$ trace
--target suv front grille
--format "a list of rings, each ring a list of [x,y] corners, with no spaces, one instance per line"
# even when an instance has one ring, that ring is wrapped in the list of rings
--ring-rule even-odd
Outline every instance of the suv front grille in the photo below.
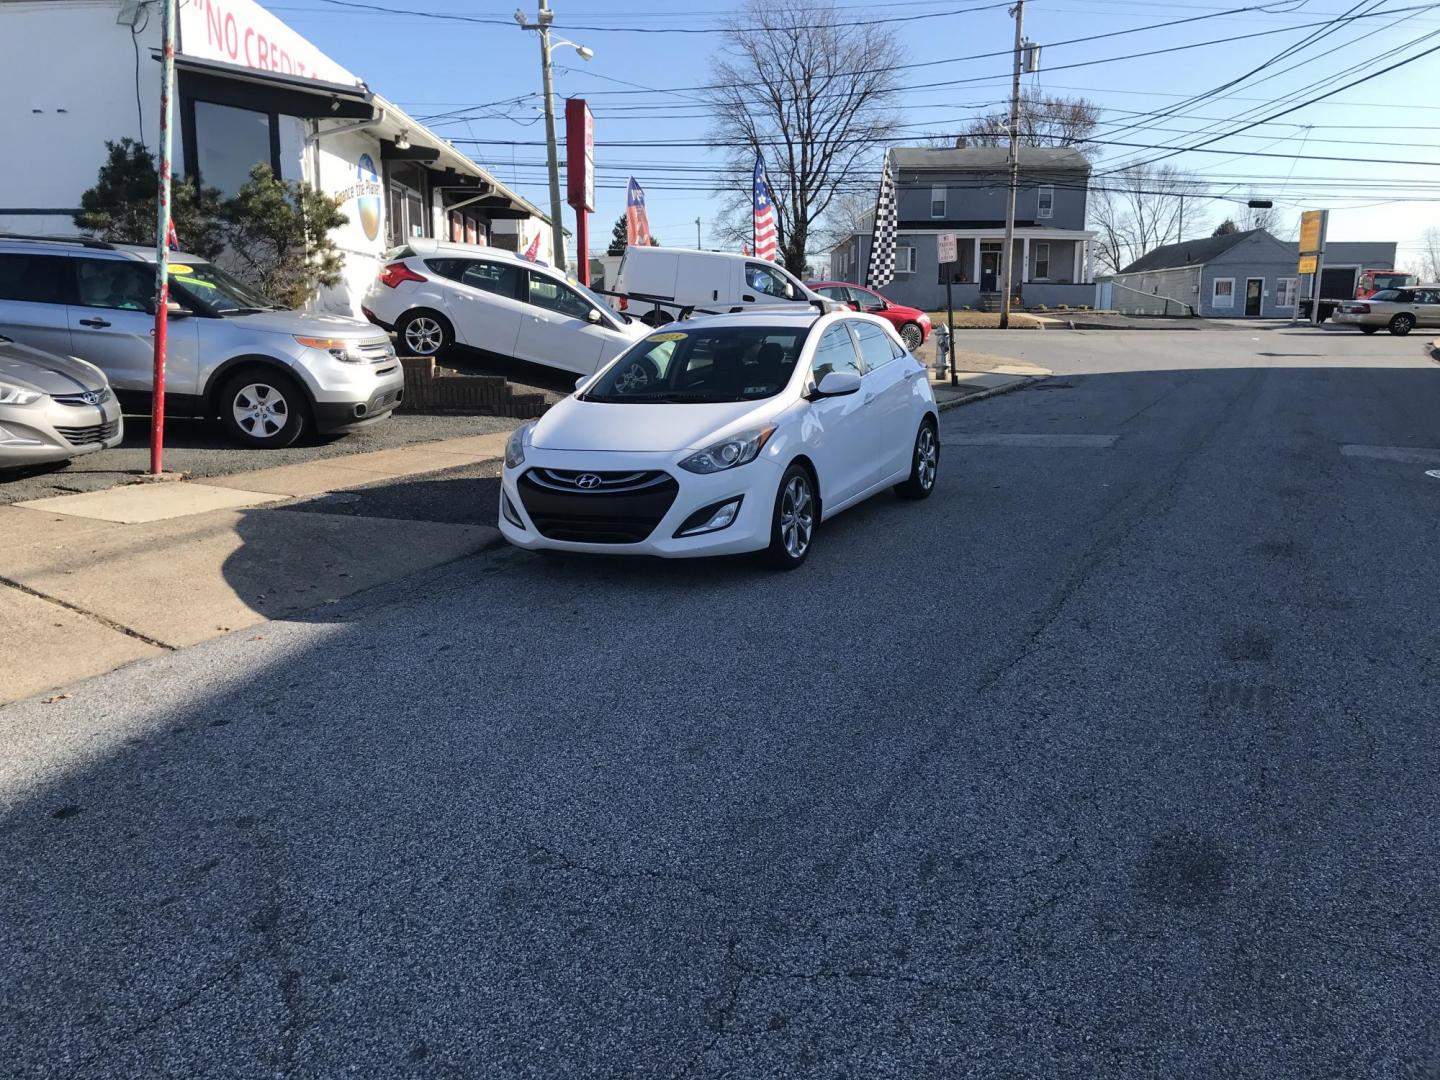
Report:
[[[381,340],[360,342],[356,347],[366,358],[370,363],[380,363],[393,360],[395,356],[394,348],[387,338]]]
[[[80,427],[56,426],[55,430],[73,446],[82,446],[105,441],[114,437],[118,429],[119,421],[111,421],[103,424]]]
[[[549,539],[582,543],[613,544],[638,543],[647,539],[672,506],[680,486],[665,472],[592,472],[536,468],[523,474],[517,484],[525,510],[538,531]],[[581,486],[590,476],[598,479],[588,487]]]
[[[57,395],[52,395],[52,400],[60,404],[75,407],[92,407],[103,404],[111,398],[111,392],[108,386],[89,393],[93,394],[94,400],[85,401],[86,393],[80,393]]]

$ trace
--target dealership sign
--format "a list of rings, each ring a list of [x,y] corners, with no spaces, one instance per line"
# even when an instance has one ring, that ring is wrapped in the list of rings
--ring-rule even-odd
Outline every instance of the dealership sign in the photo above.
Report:
[[[275,16],[251,0],[182,0],[179,9],[179,53],[193,58],[225,62],[259,70],[347,85],[357,85],[360,81]]]
[[[573,208],[584,211],[594,211],[594,149],[593,116],[584,99],[567,99],[565,109],[567,165],[567,202]]]

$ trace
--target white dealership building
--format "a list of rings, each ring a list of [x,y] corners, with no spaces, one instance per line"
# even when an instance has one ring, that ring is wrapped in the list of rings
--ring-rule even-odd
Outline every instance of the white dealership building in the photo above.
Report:
[[[179,0],[173,160],[176,172],[232,196],[258,161],[268,163],[283,180],[302,180],[340,199],[349,222],[333,237],[345,257],[344,281],[316,301],[323,310],[359,315],[361,297],[377,273],[382,253],[416,236],[524,250],[539,237],[538,257],[550,260],[550,228],[540,210],[337,63],[253,0]],[[6,89],[0,104],[0,135],[8,152],[0,184],[0,232],[72,235],[81,193],[94,185],[109,142],[128,137],[157,148],[160,89],[160,14],[156,0],[0,0],[0,68]]]

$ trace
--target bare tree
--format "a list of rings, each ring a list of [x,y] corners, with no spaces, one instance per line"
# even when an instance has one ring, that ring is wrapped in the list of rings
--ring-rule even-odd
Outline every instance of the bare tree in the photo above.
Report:
[[[1072,147],[1088,155],[1096,149],[1088,143],[1100,121],[1100,107],[1087,99],[1050,96],[1026,90],[1021,96],[1019,108],[1019,140],[1022,145],[1035,146]],[[954,135],[932,135],[928,141],[933,145],[956,146],[962,138],[967,146],[1008,146],[1009,113],[1007,108],[984,115],[965,126]]]
[[[812,228],[826,215],[838,194],[880,181],[875,150],[899,119],[892,110],[896,94],[895,69],[903,55],[892,32],[838,13],[830,4],[813,0],[750,0],[747,10],[721,31],[726,41],[714,58],[707,96],[715,114],[710,138],[731,151],[718,191],[723,197],[720,234],[732,242],[749,243],[751,196],[750,177],[756,154],[764,155],[776,217],[781,259],[788,270],[804,275]]]
[[[1107,271],[1116,272],[1155,248],[1190,236],[1203,236],[1207,227],[1198,195],[1203,186],[1192,177],[1169,166],[1141,164],[1092,180],[1089,196],[1089,215],[1096,232],[1096,259]]]
[[[1419,259],[1420,265],[1420,275],[1427,283],[1440,281],[1440,227],[1432,226],[1424,230],[1420,238],[1421,247]]]

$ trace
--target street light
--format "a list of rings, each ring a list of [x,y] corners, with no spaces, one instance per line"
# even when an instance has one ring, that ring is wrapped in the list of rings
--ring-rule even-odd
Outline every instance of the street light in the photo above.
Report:
[[[593,49],[568,40],[550,41],[549,32],[554,16],[548,7],[548,0],[538,0],[537,20],[534,24],[528,23],[524,11],[517,9],[513,17],[521,29],[538,31],[541,45],[543,90],[550,191],[553,257],[556,267],[563,271],[566,267],[560,195],[558,154],[556,136],[553,91],[552,56],[554,49],[562,47],[574,48],[582,60],[589,62],[594,56]]]

